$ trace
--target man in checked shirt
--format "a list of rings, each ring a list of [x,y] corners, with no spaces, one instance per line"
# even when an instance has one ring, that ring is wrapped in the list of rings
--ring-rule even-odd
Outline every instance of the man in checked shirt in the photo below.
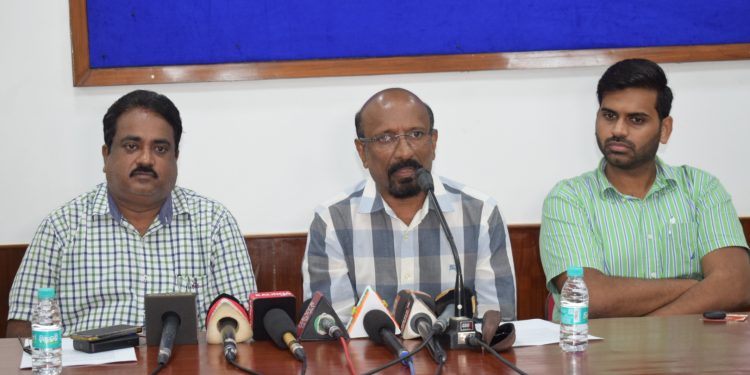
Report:
[[[247,306],[248,295],[257,289],[246,245],[235,220],[226,208],[217,202],[175,185],[182,125],[179,111],[167,97],[150,91],[136,90],[122,97],[111,106],[104,117],[104,143],[102,151],[106,181],[54,211],[43,220],[26,252],[10,291],[7,337],[30,336],[30,321],[37,288],[55,287],[62,316],[63,334],[118,324],[142,325],[144,321],[144,295],[153,293],[195,292],[199,323],[203,326],[208,305],[220,293],[232,294]]]
[[[456,275],[454,259],[446,238],[440,227],[437,211],[416,183],[416,171],[421,167],[432,170],[438,136],[431,108],[414,94],[404,89],[392,88],[377,93],[369,99],[355,116],[356,138],[354,142],[363,165],[369,172],[368,178],[317,209],[311,226],[302,269],[305,299],[318,290],[327,297],[342,320],[349,321],[353,307],[367,286],[372,286],[392,307],[397,291],[405,289],[420,290],[434,297],[444,290],[454,287]],[[477,298],[477,313],[480,317],[486,310],[500,310],[504,320],[516,319],[516,290],[512,253],[505,222],[494,199],[462,184],[433,175],[436,197],[454,237],[461,262],[466,288],[473,291]]]

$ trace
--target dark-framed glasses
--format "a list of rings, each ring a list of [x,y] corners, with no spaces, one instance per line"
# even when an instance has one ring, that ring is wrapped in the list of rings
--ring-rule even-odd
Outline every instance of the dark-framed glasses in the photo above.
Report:
[[[423,143],[430,139],[435,129],[431,129],[427,131],[423,130],[411,130],[402,134],[394,134],[386,133],[367,138],[357,138],[360,142],[372,144],[381,147],[391,147],[397,145],[399,138],[403,137],[407,142],[413,145]]]

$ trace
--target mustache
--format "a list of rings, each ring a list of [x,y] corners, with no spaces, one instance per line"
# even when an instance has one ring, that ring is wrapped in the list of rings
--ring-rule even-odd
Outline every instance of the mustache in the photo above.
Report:
[[[403,168],[413,168],[416,170],[423,167],[419,162],[413,159],[403,160],[398,162],[390,167],[389,166],[388,172],[388,176],[390,177],[399,170]]]
[[[131,170],[130,177],[134,176],[138,173],[146,173],[151,174],[154,178],[158,178],[158,175],[152,167],[148,166],[137,166],[132,172]]]
[[[613,136],[613,137],[608,138],[605,142],[605,146],[611,143],[615,142],[625,144],[631,149],[635,149],[635,145],[630,141],[622,137]]]

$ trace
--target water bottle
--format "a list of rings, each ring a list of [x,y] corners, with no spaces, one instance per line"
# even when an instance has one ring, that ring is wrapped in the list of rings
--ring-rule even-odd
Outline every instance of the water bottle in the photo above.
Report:
[[[34,309],[31,322],[32,326],[32,338],[33,342],[32,357],[32,374],[53,375],[60,374],[62,369],[62,335],[60,311],[55,300],[55,288],[40,288],[37,293],[38,297],[38,303]]]
[[[560,299],[561,325],[560,323],[560,346],[564,352],[574,352],[585,351],[588,345],[588,315],[589,295],[587,287],[583,279],[583,267],[570,267],[567,271],[568,278],[565,283],[561,292]]]

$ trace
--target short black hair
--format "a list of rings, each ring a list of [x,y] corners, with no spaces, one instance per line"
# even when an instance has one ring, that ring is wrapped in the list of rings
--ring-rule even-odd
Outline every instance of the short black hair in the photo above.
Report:
[[[410,91],[404,89],[398,88],[392,88],[390,89],[382,90],[374,95],[369,99],[365,103],[355,115],[355,127],[356,133],[358,138],[364,138],[364,132],[362,129],[362,112],[375,97],[386,91],[393,90],[399,90],[404,91],[408,93],[419,101],[425,108],[428,114],[429,122],[429,130],[434,130],[434,115],[432,110],[430,106]]]
[[[170,99],[163,95],[152,91],[144,90],[135,90],[123,96],[110,106],[103,119],[104,143],[110,151],[116,131],[116,124],[118,119],[126,112],[135,108],[142,108],[160,115],[173,129],[175,144],[175,152],[178,152],[182,129],[182,124],[179,111]]]
[[[659,115],[660,120],[666,118],[670,113],[673,96],[671,89],[667,85],[667,79],[665,73],[659,65],[652,61],[645,59],[627,59],[618,62],[608,68],[599,80],[597,88],[597,96],[600,106],[604,96],[609,93],[630,88],[654,89],[657,93],[656,109]]]

